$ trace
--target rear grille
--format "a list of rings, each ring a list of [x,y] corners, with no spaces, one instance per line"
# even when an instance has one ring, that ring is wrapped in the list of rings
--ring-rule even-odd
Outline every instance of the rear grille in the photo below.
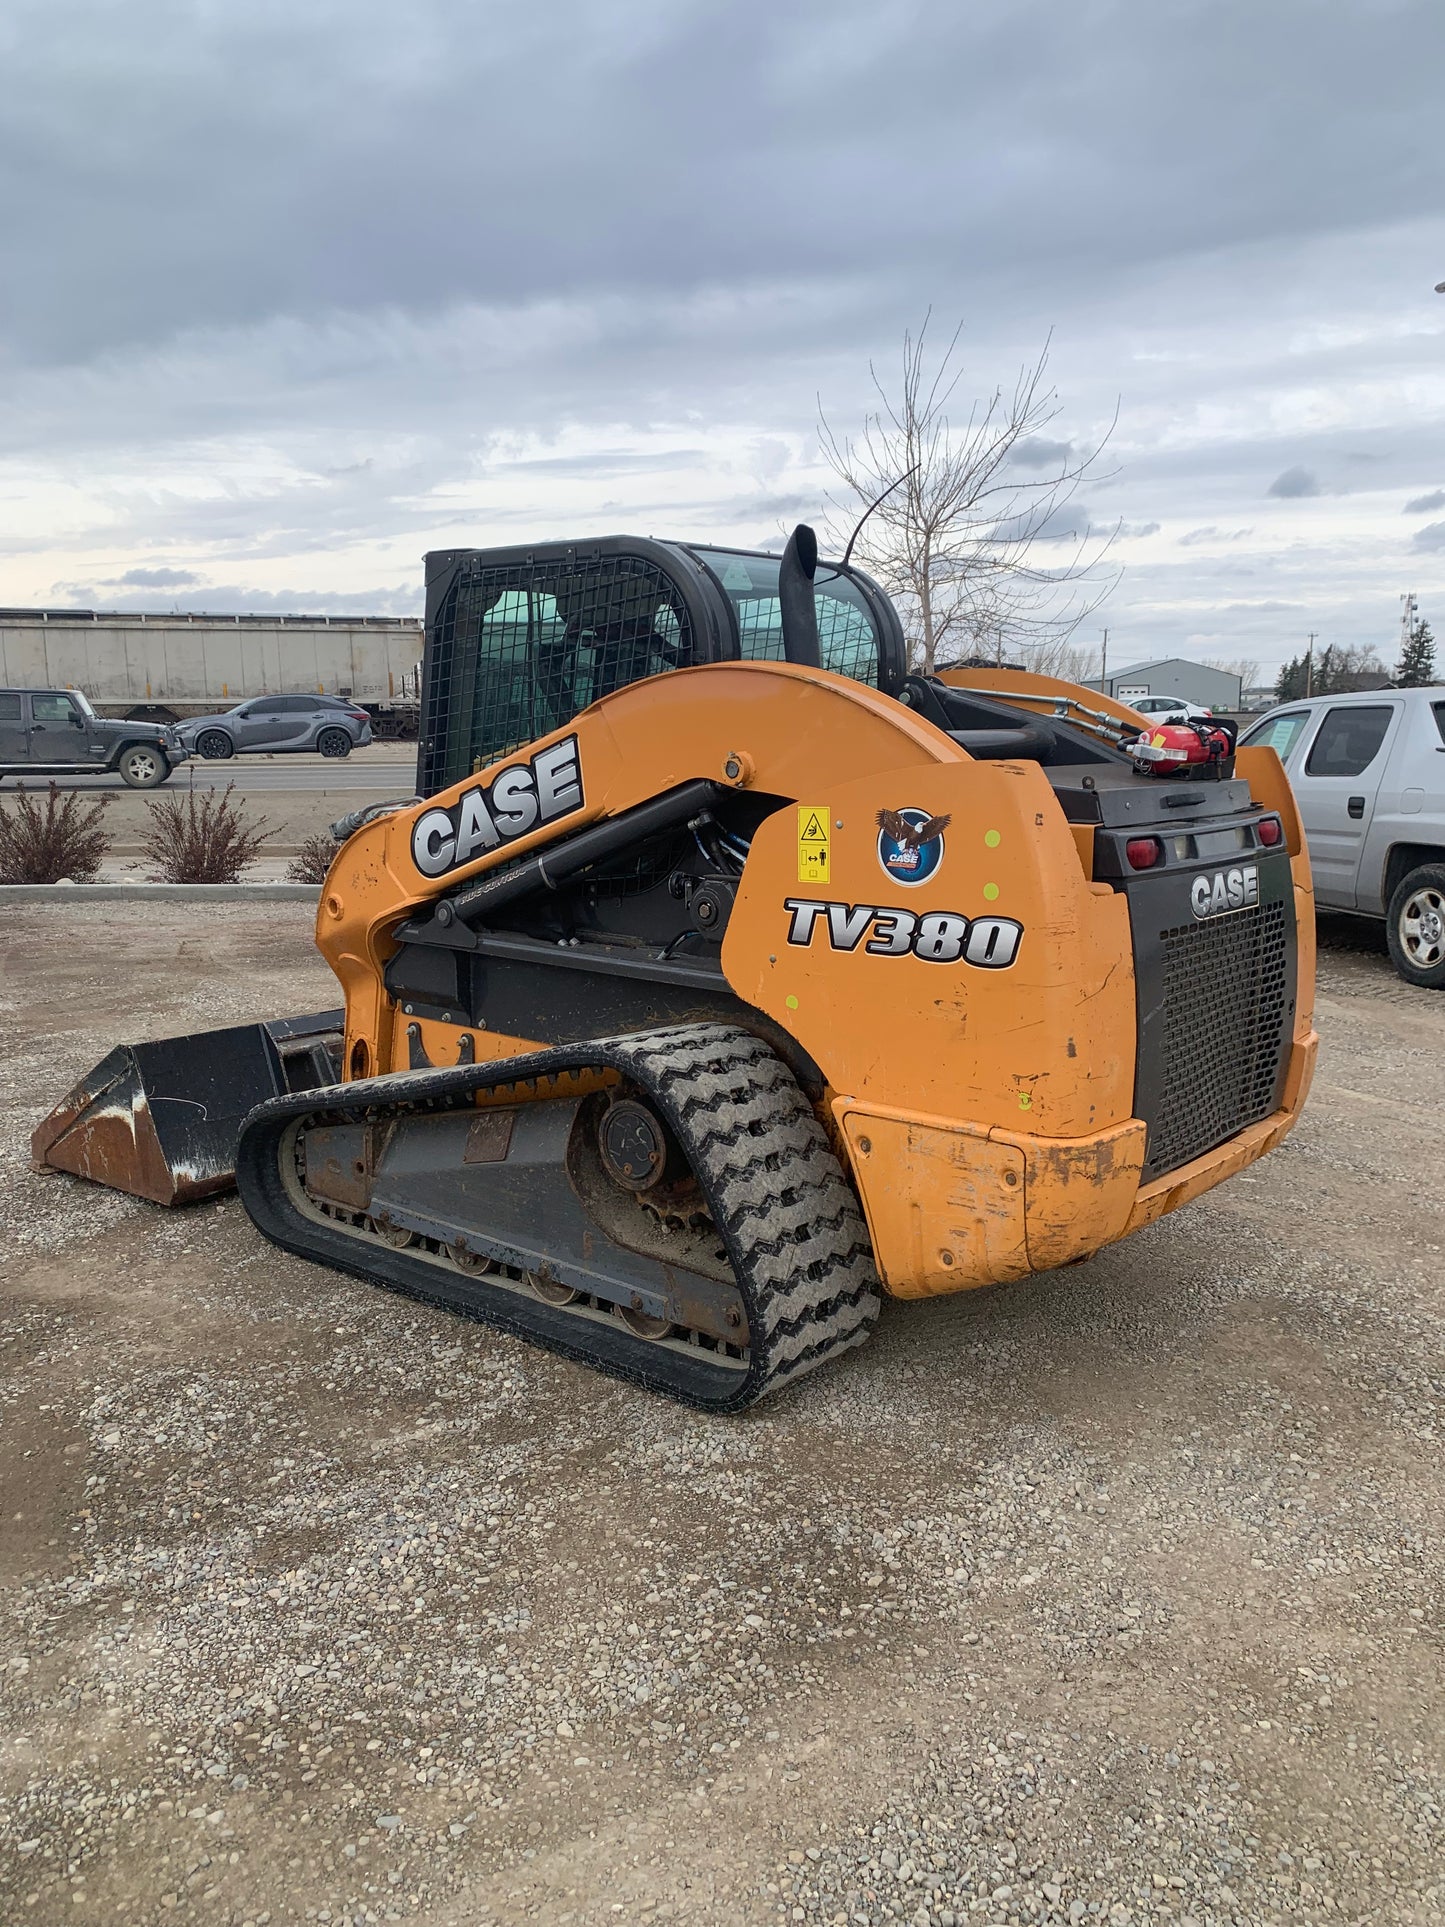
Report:
[[[1290,1011],[1293,972],[1291,930],[1285,902],[1266,902],[1248,910],[1160,930],[1158,938],[1162,999],[1158,1028],[1163,1057],[1155,1102],[1150,1107],[1145,1179],[1154,1178],[1191,1161],[1275,1110]]]

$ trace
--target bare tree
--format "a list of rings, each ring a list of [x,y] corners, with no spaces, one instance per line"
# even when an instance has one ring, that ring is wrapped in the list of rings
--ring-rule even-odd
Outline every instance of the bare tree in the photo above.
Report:
[[[1257,685],[1260,671],[1259,662],[1247,659],[1221,659],[1205,658],[1204,662],[1205,666],[1226,674],[1237,676],[1240,680],[1241,690]]]
[[[1104,667],[1101,649],[1070,641],[1068,632],[1021,645],[1019,656],[1022,666],[1034,673],[1081,683],[1100,677]]]
[[[926,348],[930,313],[916,335],[905,332],[900,383],[892,392],[869,363],[877,401],[856,438],[840,437],[818,404],[822,448],[840,486],[830,501],[830,532],[841,544],[861,512],[872,509],[856,535],[856,552],[901,608],[914,664],[928,674],[942,658],[975,657],[995,661],[1068,638],[1114,587],[1120,570],[1104,565],[1118,530],[1096,530],[1075,494],[1100,459],[1109,435],[1085,453],[1044,436],[1062,410],[1048,377],[1049,341],[1008,391],[1001,387],[971,405],[966,421],[955,430],[949,412],[964,372],[957,358],[962,322],[934,366]]]

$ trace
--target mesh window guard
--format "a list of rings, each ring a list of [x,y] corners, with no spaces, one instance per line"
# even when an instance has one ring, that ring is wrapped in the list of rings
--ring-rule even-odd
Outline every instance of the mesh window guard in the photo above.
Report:
[[[439,788],[563,725],[589,704],[632,682],[692,663],[694,646],[691,622],[680,591],[665,573],[645,557],[622,555],[504,565],[464,564],[437,618],[424,733],[441,749]]]

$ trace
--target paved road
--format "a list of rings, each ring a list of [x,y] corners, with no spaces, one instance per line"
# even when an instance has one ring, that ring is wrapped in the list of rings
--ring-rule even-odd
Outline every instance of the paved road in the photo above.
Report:
[[[360,751],[345,759],[326,759],[313,755],[249,756],[214,762],[194,758],[179,767],[167,787],[170,791],[194,782],[196,789],[223,789],[231,782],[241,794],[281,791],[352,791],[390,798],[414,793],[416,760],[414,746],[388,746],[384,749]],[[103,772],[54,778],[61,790],[127,790],[118,774]],[[38,776],[19,780],[43,786],[49,779]],[[0,790],[0,794],[16,785],[12,777]]]

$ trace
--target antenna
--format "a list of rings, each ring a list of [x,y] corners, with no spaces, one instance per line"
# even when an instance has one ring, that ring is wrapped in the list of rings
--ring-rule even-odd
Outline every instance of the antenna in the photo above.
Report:
[[[1418,607],[1416,595],[1412,592],[1405,592],[1400,598],[1403,604],[1401,624],[1402,636],[1402,648],[1409,643]]]
[[[851,535],[839,566],[840,570],[847,568],[854,545],[861,530],[869,517],[882,502],[916,471],[920,464],[916,463],[901,475],[871,503],[860,518]]]

